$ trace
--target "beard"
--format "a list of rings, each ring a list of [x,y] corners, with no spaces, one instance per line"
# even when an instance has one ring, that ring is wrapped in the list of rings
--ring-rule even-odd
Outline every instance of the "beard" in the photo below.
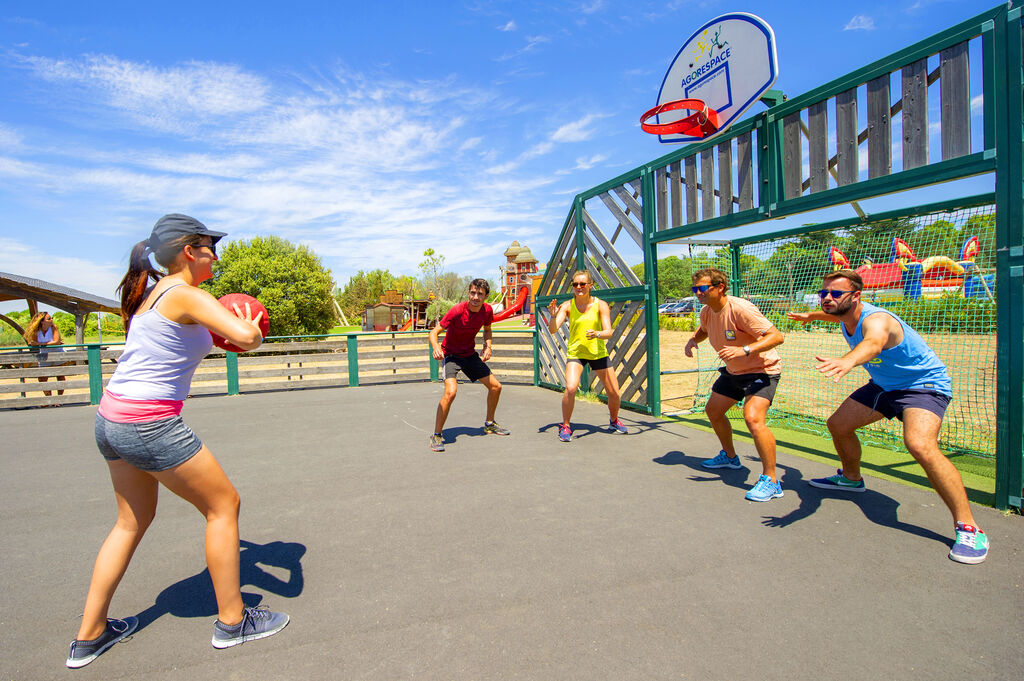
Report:
[[[836,316],[841,316],[849,312],[855,305],[852,294],[848,294],[836,303],[832,311],[827,313]]]

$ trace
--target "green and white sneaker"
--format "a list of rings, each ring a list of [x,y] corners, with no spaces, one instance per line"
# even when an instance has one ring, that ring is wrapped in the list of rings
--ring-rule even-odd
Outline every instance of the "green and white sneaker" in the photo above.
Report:
[[[484,428],[484,434],[494,434],[506,436],[510,435],[510,431],[502,427],[495,421],[485,421]]]
[[[863,479],[856,481],[850,480],[843,475],[843,471],[840,468],[835,475],[823,478],[812,479],[808,481],[810,485],[817,488],[831,490],[838,490],[847,492],[862,493],[866,491],[865,483]]]

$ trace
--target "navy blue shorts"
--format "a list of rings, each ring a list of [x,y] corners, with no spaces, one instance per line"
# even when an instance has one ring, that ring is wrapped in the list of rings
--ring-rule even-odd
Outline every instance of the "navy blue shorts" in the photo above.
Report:
[[[446,355],[444,359],[443,374],[444,380],[455,379],[461,370],[471,381],[476,381],[485,377],[492,373],[490,369],[487,365],[480,357],[478,353],[474,352],[473,354],[465,357],[459,357],[452,355]]]
[[[183,463],[199,452],[203,445],[196,435],[183,421],[182,417],[178,416],[142,423],[121,423],[110,421],[97,413],[94,430],[96,442],[102,456],[109,461],[124,460],[142,471],[155,472],[167,470]]]
[[[941,420],[951,400],[950,396],[927,390],[896,390],[886,391],[880,386],[871,381],[852,393],[849,397],[855,401],[864,405],[881,414],[888,419],[897,418],[902,421],[903,411],[907,408],[918,408],[927,410],[936,414]]]
[[[739,401],[749,396],[756,396],[765,398],[771,403],[774,397],[780,377],[779,374],[756,373],[732,375],[723,367],[719,369],[720,375],[711,388],[712,392],[719,394],[734,400]]]
[[[585,367],[589,367],[596,371],[607,369],[609,366],[609,358],[606,354],[604,357],[593,359],[569,357],[567,362],[575,362],[580,363]]]

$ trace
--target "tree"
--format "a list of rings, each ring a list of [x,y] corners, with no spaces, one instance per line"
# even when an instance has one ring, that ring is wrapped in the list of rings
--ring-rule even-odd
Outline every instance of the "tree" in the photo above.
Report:
[[[397,280],[387,269],[377,269],[369,272],[360,271],[351,277],[338,298],[339,304],[347,316],[357,316],[363,313],[366,307],[378,303],[382,294],[388,289],[398,289]]]
[[[318,256],[304,246],[297,246],[279,237],[256,237],[249,241],[233,241],[218,247],[219,259],[214,265],[213,278],[201,286],[217,297],[234,292],[255,296],[267,308],[270,319],[270,335],[300,335],[325,333],[334,325],[335,318],[330,294],[334,286],[330,271],[324,268]]]
[[[419,265],[419,268],[422,273],[422,278],[424,286],[429,292],[434,292],[435,296],[441,297],[440,292],[441,276],[444,270],[444,265],[445,257],[435,252],[433,248],[427,248],[423,254],[425,258]]]

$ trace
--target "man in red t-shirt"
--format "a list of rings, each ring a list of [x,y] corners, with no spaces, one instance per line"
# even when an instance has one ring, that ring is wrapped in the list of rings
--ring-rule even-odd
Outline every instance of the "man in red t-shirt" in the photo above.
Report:
[[[444,392],[437,409],[434,432],[430,438],[430,448],[438,453],[445,450],[442,429],[457,391],[457,375],[461,370],[472,381],[479,381],[488,391],[484,432],[508,436],[510,432],[495,422],[494,418],[502,386],[485,363],[491,356],[493,311],[490,305],[484,302],[489,292],[489,283],[483,279],[474,279],[469,286],[469,300],[458,304],[451,308],[431,331],[429,338],[434,359],[443,362]],[[475,351],[475,335],[484,328],[484,347],[482,356]],[[439,336],[442,329],[446,330],[444,341],[439,343]]]

